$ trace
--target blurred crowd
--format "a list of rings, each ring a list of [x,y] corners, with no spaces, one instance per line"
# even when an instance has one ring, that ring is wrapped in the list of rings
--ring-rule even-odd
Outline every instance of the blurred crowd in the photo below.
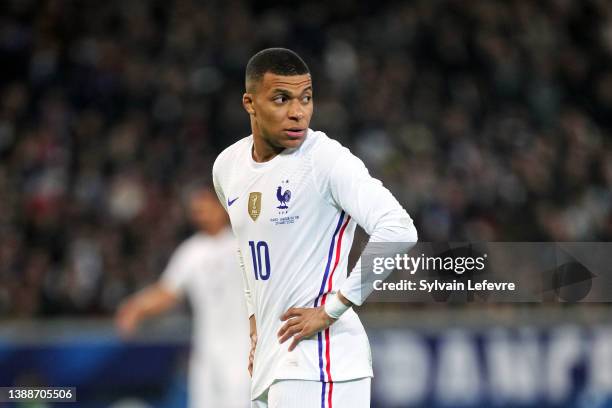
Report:
[[[157,278],[174,247],[191,232],[184,211],[184,186],[208,180],[215,155],[232,142],[249,134],[248,118],[241,105],[245,64],[253,53],[268,46],[284,46],[298,51],[310,66],[315,86],[315,113],[312,126],[347,144],[396,195],[415,219],[421,240],[574,241],[612,240],[612,2],[605,0],[486,1],[341,1],[274,6],[265,1],[105,1],[101,2],[6,0],[0,6],[0,317],[111,314],[124,296]]]

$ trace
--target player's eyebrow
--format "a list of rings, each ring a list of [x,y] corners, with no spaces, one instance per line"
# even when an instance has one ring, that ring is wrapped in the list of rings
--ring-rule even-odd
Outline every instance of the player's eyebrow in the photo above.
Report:
[[[292,95],[292,92],[289,90],[282,88],[274,88],[272,91],[272,93],[280,93],[290,95]],[[312,91],[312,86],[309,86],[307,87],[301,91],[301,94],[306,93],[304,92]]]

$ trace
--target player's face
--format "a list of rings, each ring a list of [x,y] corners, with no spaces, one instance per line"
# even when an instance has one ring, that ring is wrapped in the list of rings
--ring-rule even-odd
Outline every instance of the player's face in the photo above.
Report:
[[[252,118],[254,136],[257,132],[264,142],[273,149],[296,148],[300,146],[305,139],[313,112],[313,96],[312,83],[310,74],[289,76],[278,75],[270,73],[266,73],[260,83],[256,85],[254,93],[245,94],[243,100],[246,108]]]
[[[214,234],[220,230],[226,225],[227,221],[225,210],[220,205],[215,195],[207,190],[193,195],[190,201],[190,213],[192,221],[197,228],[210,234]]]

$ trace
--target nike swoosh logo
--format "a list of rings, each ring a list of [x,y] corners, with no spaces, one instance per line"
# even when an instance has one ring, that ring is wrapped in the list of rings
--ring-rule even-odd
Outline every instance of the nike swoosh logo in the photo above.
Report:
[[[236,198],[232,200],[228,199],[228,207],[232,205],[239,197],[236,197]]]

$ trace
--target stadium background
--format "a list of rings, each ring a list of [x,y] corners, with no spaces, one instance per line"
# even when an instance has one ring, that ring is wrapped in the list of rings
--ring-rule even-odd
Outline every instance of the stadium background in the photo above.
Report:
[[[190,233],[181,202],[184,186],[209,177],[212,161],[221,148],[250,133],[241,104],[244,64],[253,53],[267,46],[285,46],[300,53],[313,71],[316,104],[313,125],[350,147],[401,201],[415,220],[422,241],[609,241],[612,237],[612,3],[606,0],[357,2],[349,0],[277,6],[267,1],[61,1],[6,0],[0,6],[0,385],[76,385],[80,390],[78,407],[138,406],[136,399],[153,406],[179,407],[184,401],[188,321],[183,310],[146,328],[130,343],[118,340],[110,319],[122,298],[157,278],[174,247]],[[371,304],[361,310],[372,341],[376,374],[374,407],[460,406],[612,406],[612,334],[606,305],[427,306]]]

